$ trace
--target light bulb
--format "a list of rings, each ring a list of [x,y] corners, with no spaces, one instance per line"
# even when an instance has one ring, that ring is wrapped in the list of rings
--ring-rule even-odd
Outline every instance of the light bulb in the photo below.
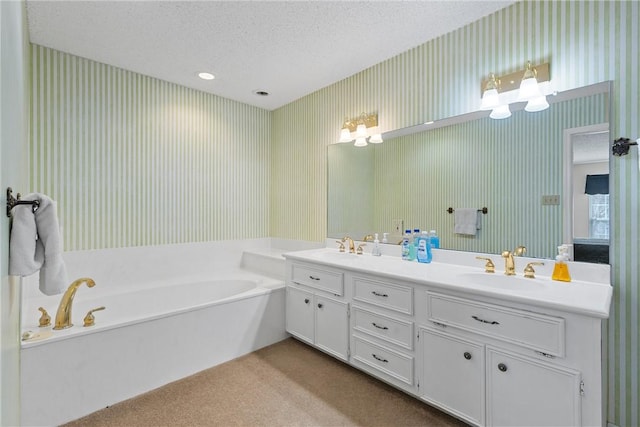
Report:
[[[507,118],[511,116],[511,112],[509,108],[508,104],[506,104],[497,107],[493,109],[490,115],[490,118],[495,119],[503,119]]]
[[[550,107],[547,101],[546,96],[543,95],[532,99],[528,101],[525,107],[525,111],[530,112],[535,112],[542,111]]]
[[[377,133],[375,134],[373,134],[369,139],[369,143],[375,144],[380,143],[384,142],[383,141],[381,134]]]
[[[366,126],[363,124],[358,124],[356,130],[356,138],[365,138],[367,137],[367,133]]]
[[[354,145],[354,146],[359,147],[363,147],[367,146],[367,143],[366,138],[362,137],[358,138],[356,138]]]
[[[353,141],[354,138],[352,138],[349,129],[346,127],[341,130],[339,142],[344,143]]]
[[[495,108],[500,105],[499,96],[497,89],[488,89],[483,93],[482,100],[480,108],[482,110],[490,110]]]

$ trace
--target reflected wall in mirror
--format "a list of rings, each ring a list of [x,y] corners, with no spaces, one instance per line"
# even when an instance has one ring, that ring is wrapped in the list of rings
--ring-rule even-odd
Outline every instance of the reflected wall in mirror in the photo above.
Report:
[[[563,201],[564,231],[563,241],[574,245],[574,259],[578,261],[600,263],[609,263],[609,163],[610,141],[608,123],[597,125],[568,129],[564,133],[564,188],[572,190],[565,192]]]
[[[559,244],[563,243],[562,204],[542,205],[543,196],[556,196],[563,201],[563,133],[565,129],[607,123],[609,119],[609,90],[605,90],[585,91],[588,95],[579,97],[580,89],[559,94],[547,110],[535,113],[517,111],[507,120],[493,120],[487,117],[477,118],[451,125],[395,138],[385,137],[385,143],[358,148],[350,144],[336,144],[328,146],[328,237],[339,238],[347,235],[359,239],[368,234],[389,232],[391,243],[396,243],[402,236],[393,229],[401,219],[405,228],[435,229],[440,237],[442,248],[478,252],[499,253],[522,244],[528,248],[527,256],[553,259]],[[475,238],[454,233],[454,215],[447,213],[447,208],[488,208],[488,215],[481,215],[482,225]]]

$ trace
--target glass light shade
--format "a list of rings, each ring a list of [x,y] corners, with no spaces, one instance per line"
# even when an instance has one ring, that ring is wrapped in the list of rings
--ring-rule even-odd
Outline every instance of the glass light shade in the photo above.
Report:
[[[522,80],[519,90],[518,97],[518,102],[528,101],[535,98],[542,96],[536,77],[530,77]]]
[[[490,115],[490,118],[495,119],[503,119],[507,118],[511,116],[511,112],[509,108],[508,104],[506,104],[497,107],[493,109]]]
[[[366,138],[367,136],[367,129],[365,125],[363,124],[358,124],[356,130],[356,138]]]
[[[383,140],[380,133],[375,133],[377,134],[373,134],[369,139],[369,143],[375,144],[384,142],[383,141]]]
[[[349,129],[345,127],[341,130],[339,142],[344,143],[353,141],[354,138],[352,138],[350,133]]]
[[[359,147],[364,147],[368,145],[366,139],[367,138],[361,137],[360,138],[356,138],[354,145],[354,146]]]
[[[532,99],[528,101],[525,107],[525,111],[530,112],[535,112],[542,111],[550,107],[547,101],[546,96],[543,95]]]
[[[500,104],[498,91],[495,89],[487,89],[483,94],[480,109],[483,110],[488,110],[493,109],[499,106]]]

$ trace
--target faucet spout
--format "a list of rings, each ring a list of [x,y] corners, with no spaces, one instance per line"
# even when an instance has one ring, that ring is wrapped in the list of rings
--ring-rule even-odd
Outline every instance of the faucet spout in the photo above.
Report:
[[[516,274],[515,271],[515,265],[514,256],[522,256],[526,251],[526,247],[522,246],[518,246],[513,252],[507,251],[503,251],[501,255],[505,260],[505,275],[511,276]]]
[[[354,242],[352,238],[348,236],[344,237],[343,236],[342,241],[343,243],[347,241],[349,242],[349,253],[355,253],[355,246]]]
[[[72,305],[77,290],[82,284],[86,282],[87,286],[90,287],[96,286],[94,280],[90,278],[81,278],[76,280],[68,287],[61,300],[56,314],[54,330],[66,329],[74,325],[71,322]]]

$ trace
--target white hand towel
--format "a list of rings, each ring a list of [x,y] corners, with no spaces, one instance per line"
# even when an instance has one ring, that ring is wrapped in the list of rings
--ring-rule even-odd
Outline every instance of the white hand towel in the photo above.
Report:
[[[475,236],[477,232],[481,227],[481,221],[480,212],[475,208],[456,208],[454,212],[454,233]]]
[[[40,206],[34,214],[30,205],[18,205],[13,208],[13,221],[10,240],[9,269],[9,275],[28,276],[40,270],[39,288],[45,295],[53,295],[62,293],[68,285],[66,267],[62,258],[63,249],[56,210],[56,203],[47,196],[37,193],[26,195],[22,200],[39,200]]]

